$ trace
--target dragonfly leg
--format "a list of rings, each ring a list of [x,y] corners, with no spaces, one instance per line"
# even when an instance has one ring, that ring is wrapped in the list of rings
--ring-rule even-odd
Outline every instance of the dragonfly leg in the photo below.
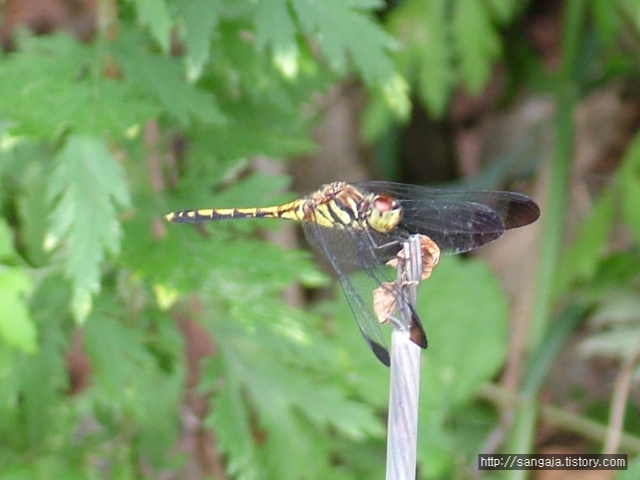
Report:
[[[399,240],[393,239],[385,243],[379,244],[373,237],[370,230],[366,229],[365,231],[370,240],[369,244],[373,246],[375,250],[381,250],[387,248],[389,248],[395,246],[399,246],[401,242]]]

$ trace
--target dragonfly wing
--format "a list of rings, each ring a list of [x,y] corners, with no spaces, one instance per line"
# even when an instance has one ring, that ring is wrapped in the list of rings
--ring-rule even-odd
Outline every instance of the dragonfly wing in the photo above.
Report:
[[[505,230],[520,227],[533,222],[540,216],[540,210],[536,203],[524,194],[502,191],[461,191],[431,188],[422,186],[385,182],[364,182],[356,185],[363,190],[378,193],[386,193],[399,200],[403,208],[403,218],[400,227],[410,234],[417,233],[427,235],[435,241],[444,253],[462,253],[476,248],[499,238]]]
[[[304,222],[303,229],[308,242],[328,260],[337,274],[350,307],[363,337],[379,360],[388,366],[390,362],[388,350],[382,334],[378,318],[373,309],[373,291],[382,288],[382,297],[407,301],[396,286],[395,280],[391,275],[393,270],[381,261],[379,252],[384,252],[383,259],[397,254],[400,246],[394,245],[379,249],[375,239],[364,230],[352,228],[327,228],[311,222]],[[415,313],[410,335],[413,341],[424,348],[426,347],[426,337],[417,315]]]
[[[401,203],[403,207],[403,217],[399,225],[400,228],[411,234],[419,234],[428,236],[435,242],[443,253],[454,254],[465,252],[491,242],[502,236],[505,230],[504,224],[500,216],[490,208],[482,204],[457,201],[439,200],[437,208],[424,208],[424,204],[416,203]]]
[[[384,364],[388,366],[390,362],[389,353],[378,322],[372,310],[372,300],[366,303],[358,291],[368,287],[362,284],[368,284],[371,293],[378,285],[360,274],[361,266],[358,260],[356,239],[345,229],[323,227],[315,223],[309,222],[303,222],[303,230],[308,242],[328,260],[338,276],[343,290],[363,337],[378,359]],[[356,288],[352,281],[356,281],[360,288]]]

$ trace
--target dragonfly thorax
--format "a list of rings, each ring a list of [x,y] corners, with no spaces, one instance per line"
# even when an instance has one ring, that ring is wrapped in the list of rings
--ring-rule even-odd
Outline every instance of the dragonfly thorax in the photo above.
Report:
[[[387,233],[393,230],[400,222],[402,218],[402,208],[399,202],[391,196],[383,193],[379,194],[362,191],[354,186],[344,182],[334,182],[324,186],[318,191],[312,194],[297,206],[296,217],[304,221],[316,223],[324,227],[338,228],[369,229],[381,233]]]
[[[365,214],[366,221],[372,229],[381,233],[387,233],[391,231],[398,225],[402,218],[402,208],[399,202],[391,196],[384,194],[372,195],[368,208]]]

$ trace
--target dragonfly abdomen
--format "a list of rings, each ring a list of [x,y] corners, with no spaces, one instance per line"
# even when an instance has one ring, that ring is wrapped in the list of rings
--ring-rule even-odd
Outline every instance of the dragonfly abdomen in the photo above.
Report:
[[[278,206],[253,208],[205,209],[201,209],[183,210],[169,213],[164,217],[169,221],[177,223],[194,223],[240,218],[282,218],[296,220],[303,220],[304,213],[301,208],[301,201],[295,201],[288,204]]]

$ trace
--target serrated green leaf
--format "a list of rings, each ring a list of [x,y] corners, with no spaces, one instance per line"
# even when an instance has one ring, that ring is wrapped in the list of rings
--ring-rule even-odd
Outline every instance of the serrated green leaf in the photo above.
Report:
[[[455,5],[452,29],[455,44],[459,54],[459,70],[464,83],[471,93],[476,94],[480,92],[489,78],[492,68],[492,63],[497,59],[500,52],[500,45],[499,38],[492,23],[487,9],[483,2],[475,0],[458,0]]]
[[[211,187],[219,183],[219,179],[205,177],[201,174],[184,183],[181,196],[172,201],[172,206],[162,209],[136,201],[141,211],[148,212],[146,216],[137,216],[124,225],[126,234],[123,249],[122,259],[143,275],[166,288],[182,291],[199,290],[213,272],[222,271],[217,277],[231,275],[230,284],[243,284],[243,276],[247,274],[247,283],[261,286],[262,290],[272,292],[298,280],[317,277],[317,271],[307,254],[299,251],[286,251],[271,244],[251,238],[241,238],[243,233],[253,235],[258,228],[279,228],[288,222],[245,219],[233,221],[210,223],[204,227],[211,233],[205,238],[189,225],[166,223],[167,235],[161,242],[147,227],[153,220],[165,222],[160,216],[173,209],[262,205],[291,199],[291,195],[283,196],[280,192],[290,181],[284,177],[253,175],[221,191],[215,195],[210,195]]]
[[[130,38],[115,47],[113,51],[121,65],[127,79],[142,96],[161,102],[164,106],[168,115],[175,117],[183,126],[188,126],[194,120],[210,124],[219,124],[223,122],[224,118],[212,94],[186,82],[184,76],[183,67],[179,59],[141,52],[130,47],[136,38]]]
[[[0,71],[0,90],[13,93],[4,97],[0,105],[0,112],[6,118],[13,120],[21,130],[40,134],[44,131],[49,131],[60,128],[61,120],[58,112],[61,108],[67,118],[75,118],[71,115],[67,115],[69,107],[64,104],[69,101],[68,95],[70,83],[76,79],[82,68],[86,68],[89,59],[87,49],[75,43],[66,36],[59,35],[46,39],[26,39],[20,46],[21,51],[4,60],[3,67]],[[47,72],[46,76],[40,75],[43,71]],[[76,95],[75,87],[72,92]]]
[[[420,97],[431,113],[437,116],[443,114],[448,103],[454,79],[453,70],[453,54],[450,37],[448,14],[449,2],[445,0],[407,0],[389,16],[389,29],[403,42],[403,47],[396,56],[399,70],[417,90]]]
[[[372,143],[387,131],[388,126],[395,120],[404,123],[410,118],[412,107],[412,103],[410,97],[410,89],[406,79],[399,74],[395,74],[389,81],[377,88],[372,92],[370,100],[367,105],[361,126],[361,134],[365,141]],[[394,175],[387,175],[389,177],[393,179]]]
[[[47,205],[46,198],[47,180],[41,164],[33,164],[26,171],[23,178],[23,188],[17,200],[20,219],[21,231],[21,238],[24,243],[24,253],[30,263],[36,266],[43,266],[47,260],[48,256],[44,249],[44,240],[46,233],[47,225],[43,218],[43,205]]]
[[[394,74],[393,66],[388,55],[389,50],[395,46],[395,40],[385,32],[375,23],[367,18],[361,13],[353,9],[348,3],[341,0],[327,0],[320,2],[305,0],[290,0],[290,4],[301,26],[303,32],[314,37],[318,43],[320,49],[326,57],[331,67],[338,72],[344,72],[347,64],[347,53],[366,83],[373,84],[386,81]]]
[[[327,312],[321,311],[332,320],[327,327],[335,344],[336,369],[341,372],[348,372],[346,377],[347,387],[356,397],[380,410],[388,409],[388,396],[389,384],[388,371],[373,354],[370,349],[363,340],[345,296],[338,285],[334,285],[336,305],[333,309],[331,305],[321,307],[329,310]],[[389,337],[391,330],[391,326],[385,325],[382,328],[384,336]],[[337,371],[334,376],[340,376]]]
[[[155,362],[149,362],[133,372],[135,376],[135,394],[131,396],[134,411],[141,428],[137,440],[137,444],[145,458],[153,465],[162,465],[166,460],[167,453],[175,444],[178,434],[180,406],[183,399],[185,378],[180,370],[169,372],[162,371]],[[162,395],[157,394],[162,391]]]
[[[259,464],[257,460],[258,454],[256,440],[251,430],[250,413],[247,409],[241,387],[238,383],[239,377],[230,376],[226,381],[228,385],[215,396],[216,408],[212,409],[208,422],[213,425],[217,435],[220,450],[228,456],[227,472],[240,480],[255,480],[261,478]],[[216,374],[212,378],[218,378],[220,374]]]
[[[132,0],[137,10],[139,20],[143,25],[148,26],[152,34],[165,53],[169,51],[172,23],[166,3],[162,0]]]
[[[65,350],[67,340],[60,321],[52,315],[52,310],[44,311],[37,306],[33,310],[34,317],[38,324],[40,337],[38,354],[23,358],[16,371],[23,408],[18,413],[25,423],[25,439],[30,448],[44,448],[53,444],[59,435],[65,436],[71,434],[73,426],[69,419],[68,401],[69,373]],[[49,298],[48,291],[39,285],[34,295],[42,293]],[[53,306],[49,304],[44,308]]]
[[[0,338],[8,345],[30,353],[35,352],[37,347],[36,338],[36,329],[27,309],[25,297],[30,291],[32,287],[31,279],[20,269],[0,266],[0,306]]]
[[[246,372],[250,377],[246,378],[248,391],[252,394],[256,407],[274,427],[272,415],[279,418],[281,408],[289,411],[289,415],[296,411],[302,414],[319,427],[324,429],[330,426],[351,439],[360,440],[369,437],[381,437],[384,431],[383,426],[368,408],[361,404],[348,400],[343,392],[328,385],[318,385],[309,379],[306,375],[287,369],[275,362],[269,362],[252,371],[246,367]],[[277,397],[278,411],[271,411],[272,404],[261,400],[267,395]],[[279,382],[278,395],[269,394]],[[287,382],[281,383],[282,378],[288,378]]]
[[[221,3],[213,2],[209,0],[174,0],[172,3],[178,17],[182,18],[182,32],[187,49],[185,61],[187,66],[187,76],[192,81],[198,78],[206,61],[209,57],[210,49],[211,37],[219,20]]]
[[[214,312],[206,321],[218,347],[219,358],[214,363],[218,366],[208,382],[214,387],[220,383],[219,376],[224,374],[224,391],[214,398],[216,409],[211,419],[235,473],[240,478],[325,478],[320,473],[329,469],[326,458],[331,458],[332,441],[320,441],[326,435],[317,432],[335,432],[343,437],[358,439],[380,437],[382,426],[369,407],[353,402],[344,387],[330,387],[316,380],[318,368],[322,373],[329,367],[334,356],[319,328],[310,329],[308,316],[283,304],[279,292],[284,285],[263,276],[279,277],[284,262],[270,262],[268,249],[255,246],[249,254],[239,255],[233,251],[232,243],[226,243],[230,248],[222,248],[228,272],[220,268],[212,273],[203,292],[207,311]],[[296,275],[296,265],[285,265],[289,275]],[[287,460],[276,453],[287,450]],[[231,411],[218,410],[225,407]]]
[[[344,392],[326,385],[319,385],[310,379],[307,373],[288,367],[273,356],[258,356],[249,349],[237,350],[237,342],[224,343],[225,372],[233,378],[242,379],[242,386],[236,385],[246,393],[249,404],[257,413],[257,420],[261,428],[257,434],[266,438],[261,448],[268,454],[266,458],[268,471],[266,478],[293,479],[303,477],[316,479],[315,473],[327,459],[327,455],[317,440],[310,441],[316,429],[312,429],[312,423],[324,431],[330,427],[352,438],[377,437],[381,436],[383,429],[379,421],[367,407],[348,400]],[[249,453],[246,446],[238,444],[235,451]],[[289,452],[286,459],[275,453],[283,450]],[[301,421],[300,415],[311,422]],[[323,448],[330,449],[330,441]],[[240,414],[242,419],[247,414]],[[226,435],[236,435],[230,432]]]
[[[122,133],[132,126],[148,118],[157,108],[129,88],[126,82],[104,77],[102,71],[95,66],[103,60],[96,49],[83,45],[64,35],[26,39],[20,46],[21,50],[3,62],[3,67],[0,71],[0,90],[11,93],[5,95],[0,103],[0,114],[9,122],[11,133],[25,134],[41,138],[55,138],[62,132],[71,128],[76,132],[99,134],[110,132]]]
[[[296,38],[297,31],[290,11],[289,11],[289,0],[267,0],[259,2],[255,15],[258,20],[256,28],[256,45],[260,50],[270,47],[273,60],[286,77],[291,78],[296,77],[299,67],[299,51]]]
[[[95,382],[99,383],[102,393],[113,401],[123,402],[122,391],[125,387],[130,387],[136,380],[135,376],[136,370],[148,363],[152,363],[152,359],[141,343],[140,331],[130,329],[120,323],[102,315],[96,315],[86,323],[84,331],[84,341],[87,354],[90,358]]]
[[[137,434],[137,446],[148,461],[153,464],[161,464],[168,450],[174,442],[177,433],[179,404],[182,399],[184,380],[184,370],[178,361],[180,357],[177,349],[170,350],[167,368],[161,368],[161,364],[146,344],[152,338],[160,341],[165,340],[167,334],[171,337],[178,335],[174,328],[171,332],[162,328],[162,319],[155,319],[158,323],[153,330],[145,331],[113,320],[114,314],[106,305],[99,305],[85,326],[84,333],[84,348],[91,362],[93,387],[93,393],[101,401],[107,400],[117,410],[134,419],[140,430]],[[168,317],[165,322],[172,322]],[[160,390],[162,395],[158,396]]]
[[[83,321],[91,310],[91,296],[99,291],[100,269],[107,252],[115,254],[119,251],[120,227],[116,215],[116,208],[128,206],[130,201],[122,170],[104,142],[95,138],[73,135],[67,141],[56,157],[56,167],[50,180],[47,196],[54,206],[49,222],[48,247],[52,248],[64,243],[65,259],[65,273],[72,283],[73,289],[72,311],[79,322]]]
[[[291,186],[291,180],[288,176],[266,175],[256,173],[233,184],[219,191],[214,195],[210,197],[213,205],[224,207],[261,206],[270,205],[292,200],[294,195],[290,193],[284,195],[285,190]],[[268,225],[263,222],[263,227]]]
[[[301,417],[292,415],[283,408],[273,407],[272,414],[268,419],[264,419],[262,425],[268,433],[263,449],[266,467],[269,473],[267,478],[276,478],[284,480],[295,480],[301,478],[309,478],[321,480],[327,478],[320,473],[326,471],[331,452],[327,447],[326,442],[321,442],[316,433]],[[286,459],[279,454],[286,450],[289,454]]]

